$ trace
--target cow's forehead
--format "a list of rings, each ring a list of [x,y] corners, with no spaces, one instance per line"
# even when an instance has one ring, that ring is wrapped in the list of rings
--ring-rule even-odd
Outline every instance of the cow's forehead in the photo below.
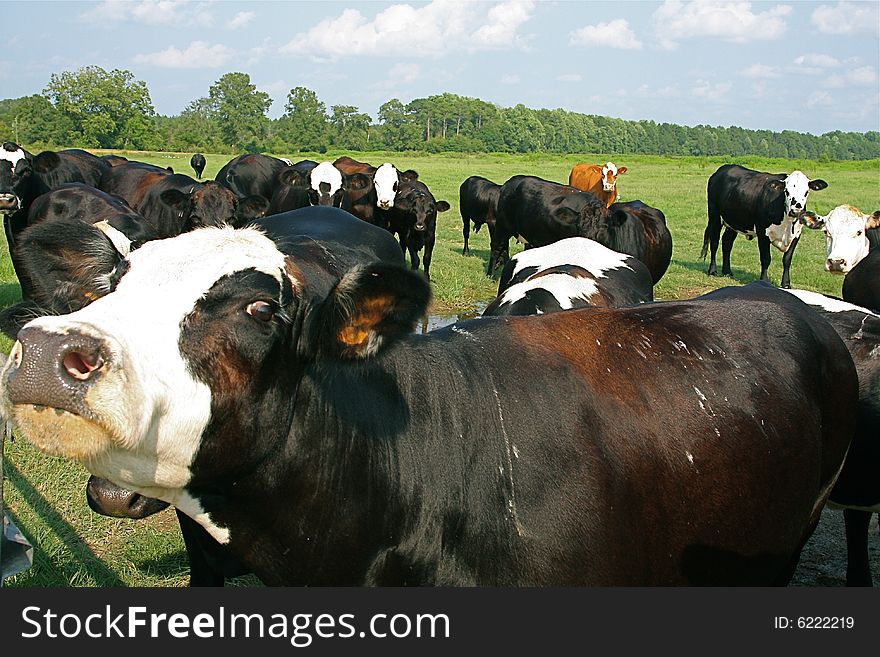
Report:
[[[322,162],[313,169],[310,176],[311,180],[311,186],[314,190],[319,191],[319,186],[321,182],[327,182],[330,186],[330,193],[334,192],[342,186],[342,174],[331,162]]]
[[[609,173],[613,176],[617,174],[617,168],[615,164],[611,162],[607,162],[603,168],[603,175]]]
[[[21,148],[11,151],[0,145],[0,160],[4,160],[10,162],[12,168],[14,171],[17,162],[26,158],[24,151]]]
[[[866,218],[863,213],[853,206],[846,205],[842,205],[833,209],[825,218],[825,222],[827,230],[840,229],[851,226],[863,226],[866,222]]]
[[[809,180],[805,174],[798,170],[795,170],[786,177],[785,186],[790,195],[806,195],[809,190]]]
[[[260,231],[252,228],[242,229],[208,227],[198,229],[169,239],[149,241],[128,257],[129,267],[116,289],[147,295],[171,295],[198,298],[208,291],[221,278],[239,271],[252,269],[266,273],[281,282],[285,266],[285,257],[273,241]]]
[[[383,163],[376,171],[374,175],[374,180],[375,184],[386,183],[391,183],[397,180],[398,176],[398,172],[395,166],[389,163]]]

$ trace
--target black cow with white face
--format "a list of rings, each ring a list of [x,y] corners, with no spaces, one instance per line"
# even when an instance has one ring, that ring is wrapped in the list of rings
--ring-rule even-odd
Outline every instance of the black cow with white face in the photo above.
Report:
[[[854,428],[858,380],[851,357],[832,327],[802,302],[780,291],[772,300],[755,300],[746,287],[719,301],[707,298],[618,309],[591,308],[531,317],[480,318],[418,336],[411,331],[428,306],[430,289],[425,278],[395,263],[344,265],[316,240],[304,243],[286,238],[280,217],[267,217],[248,229],[207,228],[143,245],[118,270],[110,293],[71,315],[36,319],[23,329],[0,376],[2,410],[20,433],[48,453],[80,460],[97,476],[178,506],[268,585],[569,585],[786,584],[841,466]]]
[[[712,249],[708,275],[717,275],[716,254],[720,237],[722,242],[722,275],[732,276],[729,257],[737,234],[743,234],[749,239],[757,237],[761,268],[760,280],[768,280],[767,271],[771,261],[770,248],[771,244],[784,254],[781,287],[790,288],[790,263],[801,233],[809,190],[820,190],[827,187],[827,183],[820,179],[811,180],[800,171],[796,170],[789,174],[773,174],[755,171],[738,165],[725,164],[710,176],[707,186],[708,223],[705,230],[701,258],[705,259],[707,251]],[[725,229],[721,239],[722,224]]]
[[[653,301],[653,285],[650,273],[644,263],[633,257],[609,249],[595,241],[574,236],[549,245],[520,252],[507,262],[500,277],[497,297],[484,309],[483,316],[542,314],[583,307],[623,307]]]

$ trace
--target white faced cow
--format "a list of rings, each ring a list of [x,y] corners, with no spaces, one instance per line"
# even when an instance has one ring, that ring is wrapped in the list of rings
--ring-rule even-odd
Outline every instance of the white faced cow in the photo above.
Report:
[[[876,211],[872,214],[865,214],[853,206],[844,204],[837,206],[824,217],[808,211],[804,215],[804,223],[811,229],[822,229],[826,239],[827,257],[825,263],[825,270],[832,273],[846,274],[868,254],[870,246],[867,231],[880,226],[880,211]]]

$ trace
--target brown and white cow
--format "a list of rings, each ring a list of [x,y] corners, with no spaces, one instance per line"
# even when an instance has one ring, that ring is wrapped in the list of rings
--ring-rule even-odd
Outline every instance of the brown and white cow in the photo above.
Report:
[[[872,214],[866,214],[853,206],[846,204],[835,207],[825,217],[809,211],[804,213],[802,220],[809,229],[822,229],[825,236],[827,253],[824,269],[832,273],[846,274],[868,255],[870,249],[869,230],[880,227],[880,211],[876,211]]]
[[[617,176],[627,172],[627,167],[618,167],[610,161],[603,165],[598,164],[578,163],[572,169],[569,176],[569,185],[578,189],[592,193],[607,207],[618,200],[620,196],[617,189]]]

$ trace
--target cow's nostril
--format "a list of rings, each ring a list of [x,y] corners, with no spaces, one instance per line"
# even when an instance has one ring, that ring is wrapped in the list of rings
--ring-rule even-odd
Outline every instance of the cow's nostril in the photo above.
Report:
[[[73,378],[83,381],[89,379],[95,371],[101,368],[104,362],[99,354],[86,354],[75,350],[71,350],[64,355],[62,362],[65,371]]]

